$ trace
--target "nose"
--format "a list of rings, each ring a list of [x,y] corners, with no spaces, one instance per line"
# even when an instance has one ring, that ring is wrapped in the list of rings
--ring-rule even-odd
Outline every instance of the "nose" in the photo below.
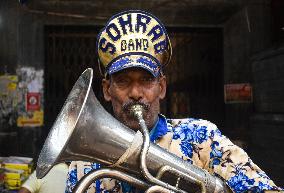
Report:
[[[143,90],[142,86],[138,83],[137,82],[133,82],[129,88],[129,98],[134,100],[137,101],[141,100],[143,97]]]

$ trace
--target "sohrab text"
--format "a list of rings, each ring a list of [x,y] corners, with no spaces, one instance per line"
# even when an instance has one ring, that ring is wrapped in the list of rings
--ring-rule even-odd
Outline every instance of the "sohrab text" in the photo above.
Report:
[[[136,18],[131,18],[135,16],[128,14],[126,18],[124,18],[121,16],[117,18],[118,23],[111,23],[106,26],[104,34],[109,38],[102,37],[99,42],[99,49],[104,52],[108,52],[112,55],[116,53],[117,49],[120,49],[120,51],[138,51],[136,52],[143,51],[147,51],[150,45],[150,41],[156,53],[162,53],[167,47],[167,38],[159,39],[164,35],[165,37],[165,32],[163,28],[159,23],[155,23],[155,25],[149,25],[153,18],[150,17],[141,13],[137,13]],[[145,35],[144,38],[135,38],[126,40],[125,36],[126,36],[132,33],[141,33]],[[115,43],[120,41],[120,45]]]

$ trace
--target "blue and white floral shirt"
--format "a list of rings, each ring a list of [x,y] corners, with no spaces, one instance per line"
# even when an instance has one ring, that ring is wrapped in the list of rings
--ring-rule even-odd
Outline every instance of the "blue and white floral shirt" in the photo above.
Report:
[[[262,192],[266,190],[283,190],[274,184],[274,183],[257,165],[253,163],[244,150],[234,144],[226,137],[222,134],[214,124],[208,121],[199,119],[166,119],[164,116],[160,115],[159,120],[154,128],[150,131],[150,137],[151,141],[166,149],[170,152],[191,163],[201,168],[206,170],[210,173],[219,177],[224,180],[227,184],[234,192],[239,193],[250,191],[255,193]],[[70,166],[68,175],[66,193],[71,192],[75,185],[82,176],[86,174],[91,170],[100,168],[101,164],[78,161],[73,161]],[[112,179],[104,179],[98,180],[91,185],[88,190],[87,193],[102,192],[136,192],[135,188],[128,185],[127,183]]]

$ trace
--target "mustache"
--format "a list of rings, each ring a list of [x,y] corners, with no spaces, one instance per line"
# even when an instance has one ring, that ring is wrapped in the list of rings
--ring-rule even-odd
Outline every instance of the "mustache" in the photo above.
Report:
[[[132,114],[130,109],[132,109],[130,108],[134,105],[141,105],[143,107],[144,111],[148,111],[150,109],[150,105],[147,103],[140,101],[130,101],[126,102],[126,103],[122,105],[122,110],[128,114]]]

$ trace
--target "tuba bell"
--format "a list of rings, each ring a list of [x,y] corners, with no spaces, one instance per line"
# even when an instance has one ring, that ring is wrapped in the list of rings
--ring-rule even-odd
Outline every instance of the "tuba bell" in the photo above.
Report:
[[[93,69],[87,68],[82,74],[76,82],[66,100],[55,122],[52,127],[44,144],[38,159],[36,171],[37,178],[43,178],[55,164],[62,162],[74,161],[78,160],[82,161],[97,162],[103,164],[105,168],[93,171],[84,176],[78,183],[74,190],[77,193],[85,191],[94,180],[102,178],[109,177],[125,181],[147,192],[202,192],[227,193],[232,192],[228,186],[220,179],[197,167],[183,160],[155,144],[149,142],[149,138],[147,128],[141,114],[143,110],[138,106],[133,107],[133,113],[137,118],[141,127],[142,132],[136,132],[125,126],[106,111],[99,102],[92,90]]]

